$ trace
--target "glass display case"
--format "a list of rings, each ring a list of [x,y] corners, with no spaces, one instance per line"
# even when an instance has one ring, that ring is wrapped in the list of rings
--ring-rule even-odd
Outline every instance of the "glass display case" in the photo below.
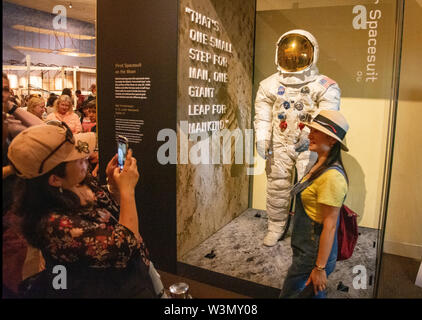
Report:
[[[254,101],[261,81],[278,71],[275,62],[276,44],[281,35],[290,30],[301,29],[308,31],[316,38],[319,48],[317,66],[320,73],[336,81],[341,91],[340,109],[351,126],[345,141],[351,151],[341,154],[349,177],[349,189],[345,204],[358,214],[359,238],[353,257],[344,261],[339,261],[329,281],[328,295],[334,298],[374,298],[378,278],[389,192],[397,103],[403,15],[403,2],[392,1],[256,1],[256,14],[254,54],[253,97]],[[264,247],[263,242],[267,227],[266,203],[267,178],[263,169],[266,163],[257,156],[254,175],[250,176],[249,206],[242,213],[240,207],[223,212],[209,208],[210,213],[205,215],[194,224],[205,210],[180,210],[187,219],[178,222],[178,242],[182,250],[178,250],[179,268],[185,274],[196,274],[199,279],[207,279],[230,289],[256,296],[276,296],[282,284],[291,260],[290,237],[286,238],[273,247]],[[216,206],[220,200],[207,185],[194,200],[201,203],[209,197]],[[202,174],[216,170],[214,165],[200,167]],[[254,120],[255,110],[252,102],[250,121]],[[182,197],[177,199],[183,208],[186,199]],[[187,222],[193,222],[190,226],[196,232],[186,229]],[[189,240],[188,251],[183,246],[184,240]],[[211,222],[217,215],[219,223]],[[242,174],[246,177],[247,173],[245,169]],[[224,179],[234,180],[233,176]],[[225,24],[225,29],[231,28]]]

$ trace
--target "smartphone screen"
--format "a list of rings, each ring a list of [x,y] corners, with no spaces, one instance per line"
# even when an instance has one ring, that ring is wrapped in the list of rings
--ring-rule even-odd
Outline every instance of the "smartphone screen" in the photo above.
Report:
[[[127,138],[123,137],[124,136],[119,136],[118,139],[118,165],[120,169],[121,170],[122,170],[126,159],[128,148],[128,142]]]

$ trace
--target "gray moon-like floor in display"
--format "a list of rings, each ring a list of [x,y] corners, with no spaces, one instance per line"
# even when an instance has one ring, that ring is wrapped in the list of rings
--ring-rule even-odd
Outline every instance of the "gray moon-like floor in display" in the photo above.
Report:
[[[238,217],[222,228],[198,246],[183,256],[181,261],[185,263],[205,269],[276,288],[281,288],[291,262],[292,252],[290,245],[290,236],[273,247],[267,247],[262,244],[267,229],[267,217],[265,211],[248,209]],[[360,235],[352,257],[347,260],[337,262],[335,271],[328,277],[328,298],[371,298],[373,294],[373,281],[375,275],[376,251],[374,244],[377,240],[378,230],[360,227],[359,231]],[[340,281],[348,288],[348,292],[337,290]],[[211,259],[204,257],[213,250],[216,257]],[[361,289],[354,289],[353,280],[359,285]],[[366,281],[363,273],[359,270],[366,268]],[[355,266],[357,270],[353,273]]]

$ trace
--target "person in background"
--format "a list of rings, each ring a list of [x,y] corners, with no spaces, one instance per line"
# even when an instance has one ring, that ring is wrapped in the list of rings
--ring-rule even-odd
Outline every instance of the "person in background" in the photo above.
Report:
[[[53,106],[55,101],[58,97],[55,93],[50,93],[50,95],[48,99],[47,100],[46,110],[47,114],[48,115],[53,112],[54,112],[54,110]]]
[[[85,101],[85,103],[87,103],[91,101],[92,100],[96,99],[96,85],[95,83],[91,85],[90,89],[91,93],[87,98]]]
[[[72,109],[74,105],[74,98],[72,92],[73,91],[69,88],[64,88],[62,91],[62,95],[66,95],[70,97],[72,101]],[[77,114],[78,116],[80,115],[78,114]]]
[[[3,281],[2,288],[3,297],[16,297],[19,283],[22,279],[23,270],[25,258],[27,254],[27,244],[20,233],[19,226],[19,220],[11,209],[13,201],[13,188],[16,181],[15,171],[7,158],[7,154],[10,143],[20,132],[31,126],[41,124],[44,122],[34,115],[24,110],[10,100],[11,92],[7,75],[3,72],[2,79],[2,85],[3,89],[2,98],[2,165],[2,171],[3,175],[2,184],[2,243],[2,255],[3,259],[2,268]]]
[[[73,100],[72,90],[69,88],[64,88],[62,91],[62,95],[66,95],[68,96]]]
[[[10,101],[15,104],[19,106],[21,106],[22,103],[21,100],[20,100],[18,95],[15,95],[13,90],[10,90]]]
[[[83,132],[90,132],[91,125],[90,127],[90,125],[91,123],[88,112],[89,112],[87,104],[86,103],[82,106],[81,113],[82,111],[81,121]]]
[[[15,209],[22,217],[22,229],[25,237],[29,243],[42,251],[46,264],[46,270],[23,282],[21,287],[24,297],[87,298],[153,298],[161,295],[164,291],[158,274],[149,258],[149,254],[139,231],[138,217],[135,198],[135,188],[139,178],[136,160],[129,149],[123,171],[117,166],[117,154],[109,161],[105,172],[109,186],[100,186],[97,181],[89,176],[87,160],[94,149],[96,142],[95,133],[82,133],[74,135],[64,122],[51,121],[46,124],[30,128],[16,138],[9,147],[8,158],[15,167],[19,179],[15,194]],[[67,290],[54,290],[51,284],[55,275],[52,271],[56,265],[65,266],[67,274]]]
[[[90,132],[92,131],[92,127],[96,126],[96,100],[94,99],[89,102],[85,105],[83,110],[84,110],[85,117],[84,117],[82,122],[83,132]]]
[[[89,112],[88,112],[91,123],[94,123],[94,126],[92,127],[96,127],[97,118],[97,111],[96,100],[92,100],[88,105],[88,108]],[[96,128],[93,131],[91,127],[91,132],[96,132]]]
[[[45,106],[45,102],[43,98],[39,97],[32,97],[28,102],[27,111],[33,114],[39,118],[43,120],[44,114],[46,111]]]
[[[327,278],[334,270],[336,264],[338,247],[337,238],[337,233],[340,209],[345,199],[348,189],[348,179],[341,159],[341,150],[349,151],[343,140],[349,128],[347,121],[339,111],[331,110],[321,110],[311,123],[305,123],[310,129],[309,139],[310,141],[309,150],[318,153],[318,160],[305,176],[292,189],[291,196],[296,197],[293,230],[291,240],[291,245],[293,252],[292,264],[290,266],[281,291],[280,298],[297,298],[301,297],[326,298]]]
[[[10,100],[10,90],[8,76],[3,72],[2,79],[2,84],[3,88],[2,97],[3,119],[3,132],[2,155],[3,186],[3,215],[10,209],[11,201],[11,189],[14,179],[13,171],[6,157],[7,151],[11,141],[22,131],[31,126],[44,123],[41,119],[19,107]]]
[[[55,120],[65,122],[69,127],[73,133],[78,133],[82,131],[82,126],[79,117],[74,113],[73,108],[72,99],[67,95],[61,95],[54,103],[54,112],[48,115],[46,119],[47,121],[51,120]]]
[[[6,143],[7,146],[11,140],[19,133],[28,127],[39,124],[43,123],[43,121],[34,115],[24,110],[10,100],[10,92],[9,81],[7,75],[3,72],[2,80],[3,84],[2,103],[3,110],[6,114],[6,120],[8,131],[8,137]]]
[[[96,99],[94,99],[89,102],[86,106],[88,111],[87,113],[89,118],[91,127],[89,131],[89,132],[93,132],[96,133]],[[97,145],[93,154],[89,160],[90,164],[91,173],[93,177],[97,178],[98,174],[99,167],[98,146],[99,145]]]
[[[28,104],[30,99],[35,97],[37,98],[41,98],[41,95],[39,94],[30,94],[26,96],[24,100],[24,104],[22,106],[22,104],[20,105],[21,109],[27,111]],[[14,101],[12,100],[11,100],[12,102]]]
[[[85,98],[85,96],[81,94],[81,90],[77,89],[75,93],[77,97],[77,103],[76,110],[80,112],[82,110],[80,110],[84,102]]]

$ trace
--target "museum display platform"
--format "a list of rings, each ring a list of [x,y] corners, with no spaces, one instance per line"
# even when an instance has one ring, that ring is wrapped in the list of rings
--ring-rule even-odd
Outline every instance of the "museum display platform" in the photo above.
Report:
[[[267,247],[261,244],[266,233],[267,223],[266,211],[248,209],[238,217],[222,228],[206,240],[183,256],[179,262],[203,269],[266,286],[273,295],[277,293],[274,289],[280,290],[291,262],[292,252],[290,245],[290,236],[273,247]],[[373,281],[369,278],[374,275],[376,262],[376,250],[375,243],[378,233],[376,229],[360,227],[359,231],[360,235],[353,256],[347,260],[337,262],[335,271],[330,275],[328,283],[328,297],[333,298],[371,298],[373,294]],[[366,268],[369,286],[365,289],[353,289],[353,280],[358,274],[353,272],[353,268],[359,264]],[[227,289],[231,288],[231,282],[229,277],[226,282]],[[340,282],[344,285],[343,291],[337,289]]]

